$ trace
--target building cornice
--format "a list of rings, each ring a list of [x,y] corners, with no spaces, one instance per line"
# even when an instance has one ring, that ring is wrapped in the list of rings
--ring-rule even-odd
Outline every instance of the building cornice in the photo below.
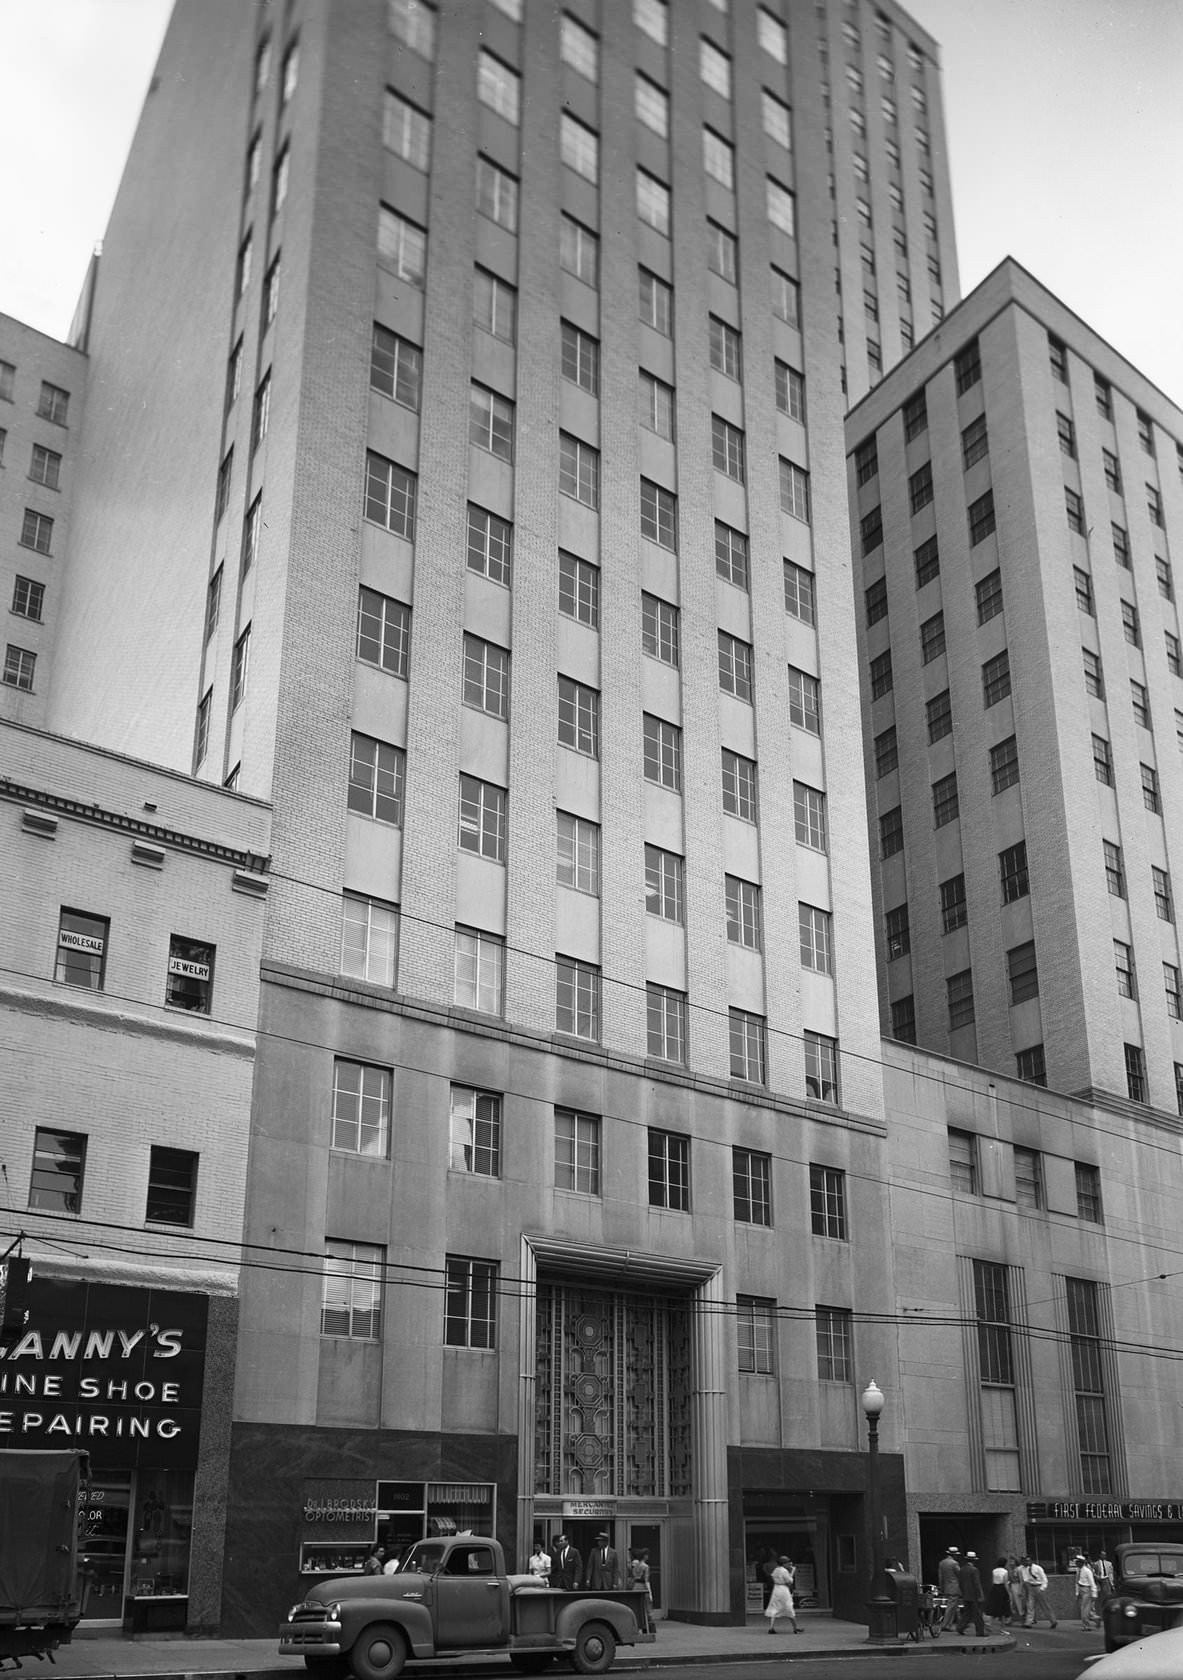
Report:
[[[176,850],[198,854],[260,876],[266,875],[271,863],[268,857],[174,830],[119,811],[23,785],[8,777],[0,777],[0,798],[19,805],[50,811],[74,820],[148,839]]]

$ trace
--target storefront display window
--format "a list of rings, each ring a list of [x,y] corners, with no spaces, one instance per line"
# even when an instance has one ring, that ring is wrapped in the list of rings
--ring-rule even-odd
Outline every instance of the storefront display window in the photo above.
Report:
[[[375,1483],[325,1480],[305,1483],[304,1528],[299,1567],[301,1575],[361,1572],[371,1545],[381,1544],[388,1556],[398,1557],[408,1546],[422,1539],[468,1532],[486,1535],[495,1533],[495,1488],[489,1483],[434,1483],[386,1481]]]

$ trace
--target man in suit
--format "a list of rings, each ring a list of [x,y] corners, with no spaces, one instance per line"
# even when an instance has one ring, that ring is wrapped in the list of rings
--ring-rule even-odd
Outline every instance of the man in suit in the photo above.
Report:
[[[560,1534],[557,1538],[552,1559],[550,1578],[551,1585],[560,1589],[573,1591],[579,1588],[581,1578],[582,1562],[579,1552],[571,1546],[566,1534]]]
[[[956,1630],[958,1634],[965,1636],[968,1622],[973,1619],[975,1636],[985,1637],[985,1630],[983,1612],[984,1593],[977,1565],[977,1553],[968,1550],[959,1570],[959,1584],[960,1606]]]
[[[620,1573],[618,1555],[611,1546],[608,1531],[601,1531],[596,1537],[596,1544],[589,1557],[584,1588],[590,1590],[614,1590],[620,1587]]]

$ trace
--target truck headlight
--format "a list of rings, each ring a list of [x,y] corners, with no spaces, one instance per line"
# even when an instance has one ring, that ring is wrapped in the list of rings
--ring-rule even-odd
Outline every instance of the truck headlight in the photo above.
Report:
[[[1139,1614],[1136,1604],[1127,1604],[1122,1607],[1122,1614],[1128,1618],[1137,1618]]]

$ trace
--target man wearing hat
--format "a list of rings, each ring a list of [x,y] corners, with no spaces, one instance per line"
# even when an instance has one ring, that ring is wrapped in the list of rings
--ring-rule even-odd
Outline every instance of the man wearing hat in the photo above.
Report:
[[[585,1591],[614,1590],[620,1587],[620,1575],[618,1555],[611,1545],[609,1532],[601,1530],[597,1535],[594,1547],[589,1556],[584,1583]]]
[[[958,1547],[950,1546],[938,1565],[938,1592],[945,1601],[945,1607],[942,1623],[942,1630],[948,1630],[954,1625],[959,1603],[959,1572],[960,1556]]]
[[[959,1588],[960,1606],[956,1628],[956,1633],[965,1636],[968,1621],[973,1618],[975,1637],[985,1637],[985,1627],[983,1613],[984,1593],[977,1565],[977,1553],[971,1550],[967,1552],[959,1570]]]

